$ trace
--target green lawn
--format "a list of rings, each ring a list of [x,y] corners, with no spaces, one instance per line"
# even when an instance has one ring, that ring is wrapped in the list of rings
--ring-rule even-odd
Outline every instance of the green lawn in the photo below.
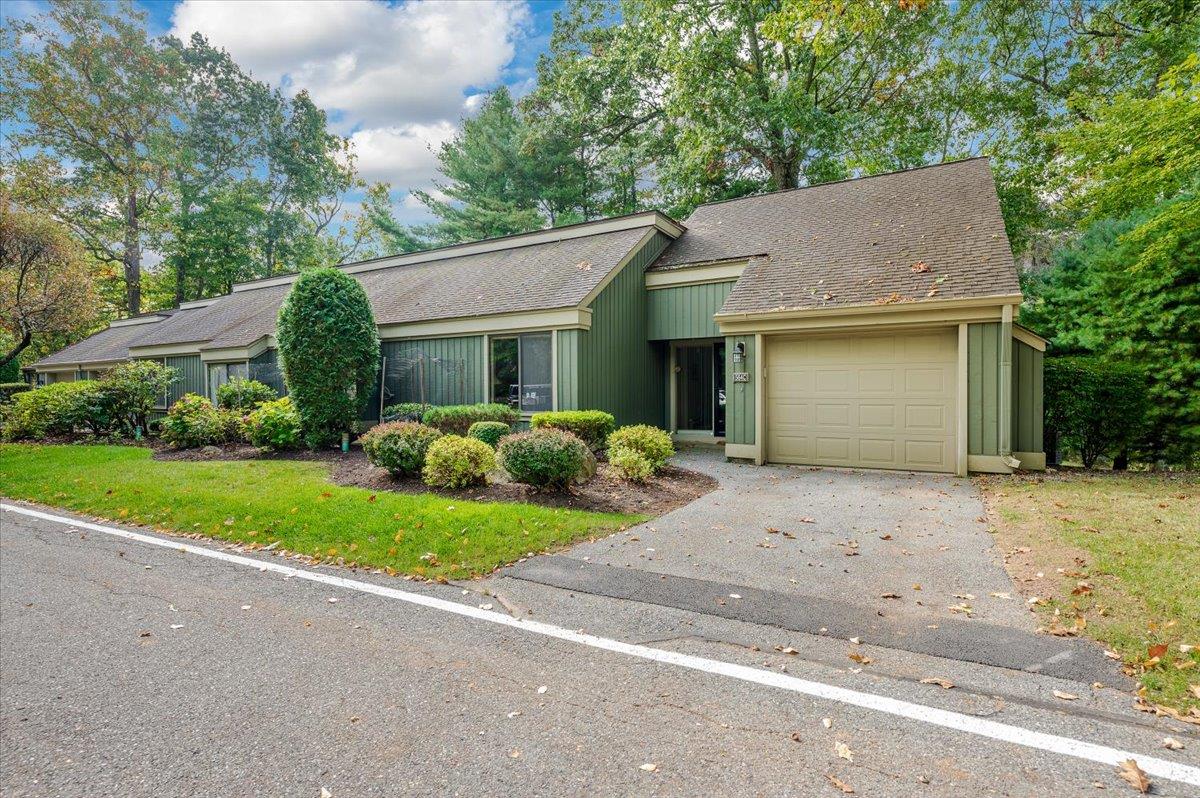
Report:
[[[430,577],[463,578],[488,572],[523,555],[562,545],[592,535],[603,535],[643,520],[636,516],[575,511],[524,504],[463,501],[430,494],[412,495],[335,486],[327,480],[328,468],[323,463],[279,460],[189,462],[152,460],[150,450],[138,447],[2,445],[0,449],[0,494],[116,520],[245,543],[270,544],[310,556]]]
[[[1184,711],[1200,705],[1200,696],[1192,693],[1192,684],[1200,691],[1200,477],[1143,473],[1124,475],[1077,475],[1038,479],[988,478],[980,480],[987,494],[1001,545],[1010,556],[1010,566],[1025,591],[1050,600],[1040,606],[1046,628],[1076,628],[1120,654],[1129,673],[1143,683],[1145,699]],[[1197,646],[1189,652],[1181,652],[1179,645]]]

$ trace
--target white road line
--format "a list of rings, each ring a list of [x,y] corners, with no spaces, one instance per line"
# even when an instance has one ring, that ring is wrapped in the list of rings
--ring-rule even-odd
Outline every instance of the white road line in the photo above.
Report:
[[[654,648],[568,630],[551,624],[514,618],[509,615],[420,594],[207,548],[123,529],[87,522],[0,502],[1,510],[153,545],[358,592],[367,593],[615,653],[787,690],[820,699],[847,704],[991,739],[1113,766],[1132,758],[1149,775],[1200,787],[1200,768],[1071,738],[1045,733],[879,695],[803,679],[776,672]]]

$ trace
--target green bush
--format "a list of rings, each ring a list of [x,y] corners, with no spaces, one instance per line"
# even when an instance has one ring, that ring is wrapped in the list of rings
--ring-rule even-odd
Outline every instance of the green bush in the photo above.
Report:
[[[189,392],[179,399],[169,410],[161,422],[162,439],[176,448],[183,449],[222,444],[237,440],[242,437],[242,425],[240,417],[235,412],[216,409],[207,398]]]
[[[430,446],[442,436],[441,431],[416,422],[399,421],[380,424],[367,431],[359,440],[370,463],[386,469],[394,476],[415,476],[421,473]]]
[[[502,422],[488,421],[480,421],[472,424],[468,431],[468,436],[482,441],[487,444],[494,450],[498,445],[500,439],[512,432],[511,425]]]
[[[564,488],[573,481],[588,476],[590,471],[594,473],[595,459],[585,443],[572,433],[552,428],[539,428],[506,436],[500,441],[497,452],[497,462],[515,481],[540,487]]]
[[[573,410],[536,413],[532,416],[530,423],[532,428],[552,427],[573,433],[595,451],[603,448],[608,437],[615,430],[615,419],[612,414],[598,410]]]
[[[382,414],[382,419],[390,421],[396,420],[411,421],[421,421],[425,412],[429,409],[430,405],[413,402],[406,402],[385,407]]]
[[[325,267],[303,272],[295,281],[280,310],[277,327],[279,357],[288,391],[301,417],[306,442],[313,448],[333,443],[352,428],[374,385],[379,366],[380,346],[371,306],[361,285],[350,276],[334,268]]]
[[[217,395],[217,407],[247,413],[264,403],[269,402],[278,398],[278,393],[271,387],[256,380],[240,378],[233,378],[218,388]]]
[[[112,413],[116,422],[125,427],[130,434],[139,426],[144,432],[148,426],[148,418],[153,409],[163,398],[171,386],[180,379],[181,374],[179,370],[151,360],[134,360],[119,364],[104,375],[98,382],[106,396],[105,405]]]
[[[28,383],[22,382],[7,382],[5,383],[0,383],[0,405],[8,404],[16,394],[30,391],[32,387]]]
[[[428,409],[422,419],[423,423],[436,428],[447,434],[467,435],[471,424],[482,421],[493,421],[505,423],[510,425],[516,422],[519,417],[518,412],[507,405],[495,403],[481,403],[472,405],[455,405],[435,406]]]
[[[641,453],[632,449],[617,447],[608,450],[608,461],[624,479],[633,482],[643,482],[655,473],[655,469],[652,463]]]
[[[15,395],[12,402],[2,408],[4,440],[41,439],[51,436],[71,435],[81,426],[102,434],[111,428],[111,413],[106,410],[101,418],[101,397],[97,383],[89,381],[55,383]]]
[[[246,436],[252,444],[263,449],[274,450],[296,448],[302,441],[301,419],[289,397],[285,397],[272,401],[267,401],[260,404],[245,417]]]
[[[1045,431],[1048,454],[1059,448],[1078,453],[1085,467],[1091,468],[1100,456],[1124,459],[1146,431],[1148,381],[1144,371],[1131,365],[1108,362],[1096,357],[1055,357],[1044,360],[1044,387]]]
[[[445,435],[433,443],[429,448],[422,473],[424,484],[442,488],[460,488],[486,481],[486,473],[495,467],[495,454],[487,443],[474,438],[455,435]]]
[[[638,453],[648,461],[654,473],[658,472],[675,453],[674,447],[669,434],[664,430],[648,425],[632,425],[619,428],[608,437],[608,446],[610,450],[621,449]]]

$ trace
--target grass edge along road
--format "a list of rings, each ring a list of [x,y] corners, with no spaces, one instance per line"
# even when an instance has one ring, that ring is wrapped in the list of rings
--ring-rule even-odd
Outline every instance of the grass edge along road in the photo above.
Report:
[[[425,577],[464,578],[489,572],[528,553],[555,548],[583,538],[608,534],[644,520],[639,516],[591,512],[515,503],[483,503],[432,494],[405,494],[338,486],[328,481],[328,465],[317,461],[279,460],[215,461],[155,461],[149,448],[121,446],[0,444],[0,494],[118,521],[187,534],[197,534],[243,544],[278,547],[318,559]]]

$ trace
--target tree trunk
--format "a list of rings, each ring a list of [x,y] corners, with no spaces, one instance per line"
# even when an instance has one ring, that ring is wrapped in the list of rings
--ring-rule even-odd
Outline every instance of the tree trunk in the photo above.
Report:
[[[1129,455],[1127,450],[1123,450],[1114,458],[1113,465],[1113,471],[1124,471],[1128,470],[1129,464]]]
[[[140,286],[141,268],[140,235],[138,211],[138,200],[136,190],[131,190],[127,196],[125,214],[126,218],[123,256],[124,276],[126,286],[127,310],[132,317],[140,314],[141,290]]]
[[[26,330],[21,338],[17,343],[0,361],[0,367],[6,366],[13,361],[30,345],[32,336],[31,332]]]

